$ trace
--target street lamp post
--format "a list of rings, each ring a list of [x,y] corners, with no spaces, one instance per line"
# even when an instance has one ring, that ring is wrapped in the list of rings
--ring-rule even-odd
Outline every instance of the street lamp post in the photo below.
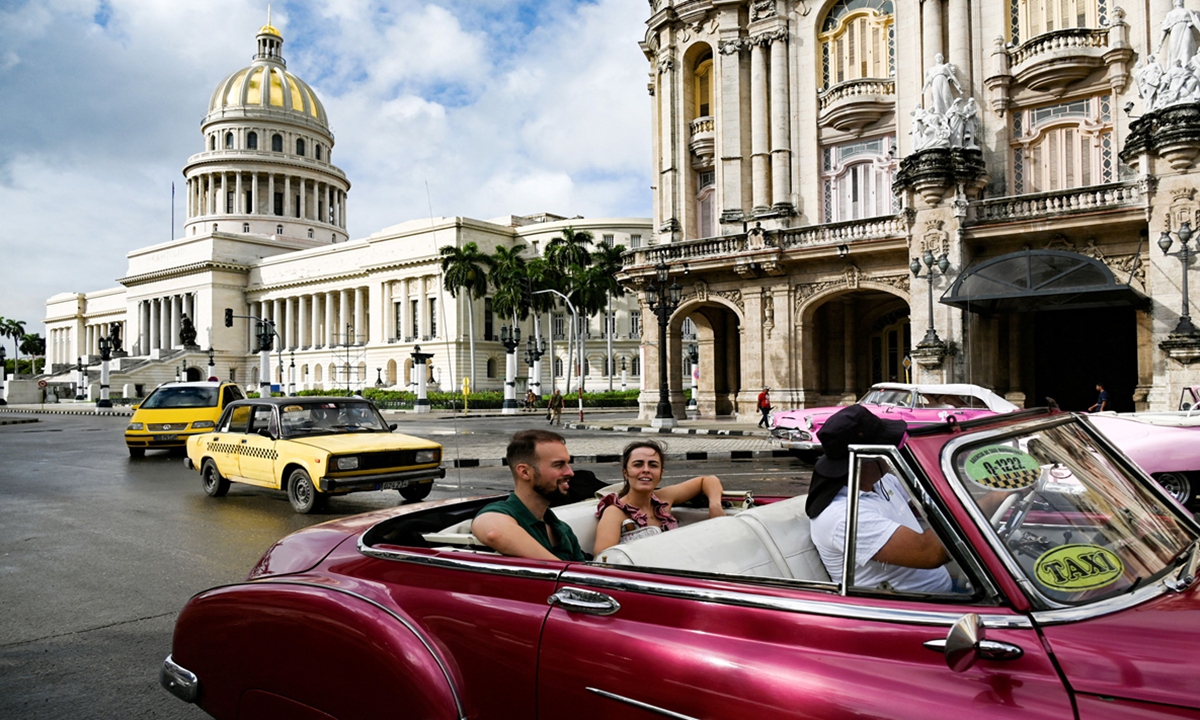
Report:
[[[77,357],[77,368],[76,366],[77,378],[75,400],[78,401],[82,401],[86,399],[84,395],[85,385],[84,371],[81,357]]]
[[[1188,243],[1194,234],[1189,221],[1184,221],[1176,232],[1181,244],[1181,250],[1173,255],[1180,258],[1182,266],[1182,306],[1180,319],[1171,335],[1195,337],[1200,336],[1199,332],[1192,322],[1190,315],[1188,280],[1189,261],[1193,253]],[[1160,236],[1158,245],[1165,255],[1171,255],[1170,250],[1173,243],[1172,234],[1169,230],[1164,230]]]
[[[697,344],[691,344],[688,348],[688,357],[690,366],[691,390],[691,395],[687,407],[689,411],[697,411],[698,405],[697,401],[698,369],[699,357]]]
[[[113,405],[110,398],[110,389],[109,385],[110,377],[110,363],[113,344],[109,337],[102,337],[98,340],[101,358],[100,397],[96,404],[96,408],[111,408]]]
[[[938,337],[934,324],[933,284],[935,267],[945,277],[950,267],[946,252],[936,259],[931,250],[926,249],[922,258],[913,258],[910,264],[910,269],[915,279],[921,277],[921,266],[922,260],[927,268],[925,275],[928,285],[928,327],[925,337],[918,343],[917,348],[928,348],[941,347],[946,344]]]
[[[627,359],[623,357],[621,361],[621,390],[622,392],[626,391],[627,387]]]
[[[666,282],[670,279],[669,268],[665,262],[660,262],[655,268],[655,279],[646,289],[646,301],[651,311],[657,316],[659,328],[659,400],[655,417],[651,422],[652,427],[675,427],[677,422],[672,413],[669,396],[669,383],[667,355],[667,328],[670,317],[678,307],[681,300],[682,289],[676,280],[668,287]]]
[[[181,381],[188,381],[188,367],[187,360],[185,357],[182,361],[182,368]]]
[[[541,358],[547,353],[545,338],[536,339],[530,336],[526,343],[526,352],[525,357],[527,365],[531,367],[531,378],[529,384],[530,388],[539,399],[542,396],[540,379],[541,375]]]
[[[580,360],[576,365],[578,369],[578,403],[579,421],[584,422],[583,392],[584,384],[584,376],[582,359],[584,355],[583,347],[584,339],[578,320],[578,314],[574,306],[566,295],[551,288],[532,292],[531,295],[553,293],[564,301],[572,315],[572,332],[577,334],[578,338],[577,346]],[[569,364],[575,361],[568,358]]]
[[[381,377],[382,367],[377,367],[377,379],[375,385],[378,388],[382,388],[384,384]]]
[[[517,366],[516,348],[520,345],[520,328],[514,324],[511,329],[507,326],[502,326],[500,330],[501,342],[506,351],[506,370],[504,396],[502,407],[502,415],[518,414],[519,410],[515,394],[515,381]]]
[[[434,354],[420,352],[420,346],[416,345],[410,356],[413,362],[413,369],[417,374],[417,396],[414,405],[414,413],[430,413],[431,406],[427,396],[427,362]]]
[[[207,370],[208,374],[207,375],[208,378],[216,378],[216,372],[214,354],[214,349],[211,345],[207,350],[208,361]]]
[[[294,351],[290,351],[289,375],[288,392],[288,396],[296,396],[296,370],[294,360]]]
[[[7,405],[6,394],[7,396],[7,383],[6,360],[6,350],[0,345],[0,406]]]
[[[259,320],[257,327],[259,344],[260,366],[259,396],[265,398],[271,396],[270,353],[273,348],[274,334],[274,323],[270,320]]]

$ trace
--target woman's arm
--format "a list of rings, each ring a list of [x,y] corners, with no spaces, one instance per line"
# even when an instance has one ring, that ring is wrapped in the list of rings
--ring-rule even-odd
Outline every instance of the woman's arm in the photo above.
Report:
[[[695,477],[678,484],[659,489],[655,494],[661,500],[668,502],[673,506],[687,501],[702,493],[708,500],[710,518],[725,515],[722,505],[723,486],[719,478],[713,475]]]
[[[604,510],[597,526],[593,551],[593,557],[598,557],[602,551],[619,544],[621,524],[628,517],[623,511],[615,505],[611,505]]]

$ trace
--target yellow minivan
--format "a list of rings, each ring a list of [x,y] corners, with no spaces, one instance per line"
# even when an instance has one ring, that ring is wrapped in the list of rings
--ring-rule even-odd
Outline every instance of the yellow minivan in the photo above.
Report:
[[[158,387],[137,406],[125,433],[125,440],[130,456],[134,458],[143,457],[147,449],[164,449],[183,448],[189,436],[212,431],[227,404],[246,397],[237,384],[212,381],[197,382],[168,382]]]

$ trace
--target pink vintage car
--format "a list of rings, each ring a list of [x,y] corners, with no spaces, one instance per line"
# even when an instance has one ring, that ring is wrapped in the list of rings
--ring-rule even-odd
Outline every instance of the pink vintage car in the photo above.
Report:
[[[1017,410],[1016,406],[988,389],[972,384],[920,384],[880,383],[872,386],[858,402],[880,417],[905,420],[911,427],[944,422],[951,417],[958,421]],[[771,435],[783,448],[803,457],[821,449],[816,433],[828,418],[842,407],[821,407],[777,412],[772,415]]]
[[[490,497],[410,505],[315,526],[278,541],[243,582],[214,588],[192,597],[177,620],[171,654],[160,671],[163,686],[217,718],[359,719],[389,717],[462,719],[621,718],[984,720],[996,718],[1101,720],[1200,717],[1194,670],[1200,661],[1199,525],[1078,415],[1030,410],[913,430],[905,447],[852,447],[846,520],[855,528],[860,470],[893,474],[923,526],[948,548],[954,591],[909,593],[855,579],[855,533],[847,534],[845,571],[830,577],[813,544],[803,497],[760,499],[713,519],[687,518],[678,529],[619,545],[589,563],[501,557],[481,546],[470,533],[471,517]],[[588,548],[595,530],[594,499],[556,509]]]

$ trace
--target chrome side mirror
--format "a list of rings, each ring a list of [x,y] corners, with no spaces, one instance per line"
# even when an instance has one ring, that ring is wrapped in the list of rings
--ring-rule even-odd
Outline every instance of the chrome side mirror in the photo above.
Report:
[[[924,646],[932,650],[944,653],[947,666],[954,672],[963,672],[969,669],[980,659],[995,661],[1019,659],[1024,653],[1020,647],[1009,643],[987,640],[982,622],[978,615],[972,613],[963,616],[951,629],[946,639],[927,641]]]

